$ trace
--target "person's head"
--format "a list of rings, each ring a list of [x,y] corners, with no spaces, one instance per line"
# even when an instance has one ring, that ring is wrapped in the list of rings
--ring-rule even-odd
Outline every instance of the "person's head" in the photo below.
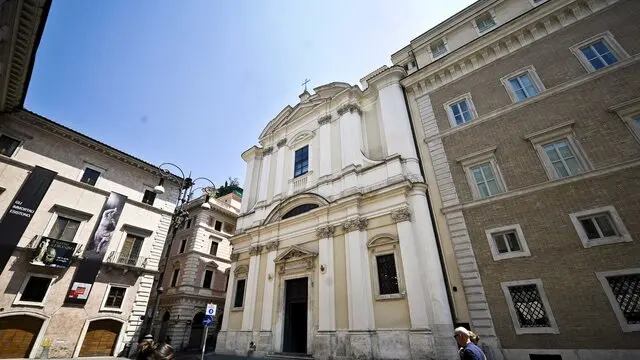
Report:
[[[454,330],[454,338],[455,338],[458,345],[462,347],[466,345],[469,341],[470,337],[470,331],[463,327],[459,327]]]
[[[165,343],[155,343],[149,340],[144,340],[139,346],[139,350],[137,360],[174,360],[174,352],[173,348],[169,345]]]
[[[480,338],[477,334],[471,331],[469,331],[469,339],[473,344],[477,345]]]

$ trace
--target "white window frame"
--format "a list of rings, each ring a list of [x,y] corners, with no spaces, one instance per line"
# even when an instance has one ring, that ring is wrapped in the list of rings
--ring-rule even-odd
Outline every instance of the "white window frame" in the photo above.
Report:
[[[150,204],[152,205],[143,202],[145,191],[149,190],[150,191],[155,193],[154,188],[154,187],[145,184],[143,187],[142,193],[141,195],[140,202],[146,205],[153,206],[155,205],[157,200],[159,200],[158,194],[155,196],[153,204]]]
[[[42,234],[43,237],[48,237],[59,216],[60,216],[81,222],[72,240],[72,242],[76,243],[79,236],[83,230],[85,224],[90,217],[86,218],[71,214],[65,212],[61,210],[57,210],[52,213],[49,221],[44,230]]]
[[[527,257],[531,256],[527,243],[520,225],[518,224],[513,224],[505,226],[489,229],[485,231],[489,244],[494,261],[523,257]],[[500,253],[493,237],[494,234],[499,233],[507,232],[510,231],[515,231],[521,250],[516,252]]]
[[[432,59],[432,61],[434,61],[444,56],[450,52],[450,50],[446,36],[445,36],[431,42],[428,46],[428,50],[430,55]],[[434,55],[432,45],[441,41],[442,41],[446,50],[442,53],[438,55]]]
[[[403,275],[402,260],[401,258],[398,239],[394,236],[386,234],[381,234],[381,235],[374,237],[368,244],[370,260],[370,269],[374,292],[374,299],[378,301],[397,299],[405,298],[406,294],[406,289]],[[376,257],[382,255],[393,255],[398,283],[398,293],[392,294],[380,294],[380,286],[378,276],[377,260]]]
[[[291,153],[292,157],[291,165],[292,173],[291,179],[292,181],[303,178],[310,175],[312,172],[312,151],[311,153],[312,147],[310,141],[306,141],[301,143],[297,143],[292,149]],[[296,177],[295,174],[295,153],[306,146],[308,147],[308,161],[307,172]]]
[[[638,142],[640,142],[640,126],[636,125],[633,117],[640,117],[640,96],[631,100],[617,105],[608,110],[616,113],[629,129],[632,133]]]
[[[109,283],[106,290],[102,300],[99,312],[108,312],[121,313],[123,312],[123,308],[126,302],[129,295],[129,290],[130,286],[122,284],[114,283]],[[106,302],[109,296],[109,293],[112,287],[125,288],[125,292],[122,303],[120,308],[106,307]]]
[[[603,41],[607,45],[609,49],[617,58],[619,62],[630,57],[629,55],[624,49],[615,39],[613,35],[610,31],[605,31],[607,32],[600,33],[582,41],[570,47],[570,51],[576,56],[581,64],[587,72],[592,72],[597,71],[590,62],[584,55],[580,49],[586,46],[591,45],[599,41]],[[612,65],[608,65],[598,70],[602,70]]]
[[[449,119],[450,124],[452,128],[455,127],[459,127],[464,126],[472,122],[478,118],[478,115],[476,110],[470,93],[465,93],[455,98],[451,99],[445,103],[443,105]],[[462,101],[466,101],[467,105],[472,116],[472,119],[464,123],[459,125],[456,123],[454,114],[451,108],[451,106]]]
[[[97,187],[100,184],[104,174],[106,173],[106,169],[97,166],[87,162],[85,162],[83,167],[76,180],[86,185]],[[81,181],[86,169],[90,169],[99,172],[100,174],[94,185],[89,184]]]
[[[25,141],[24,138],[15,135],[7,132],[1,131],[0,130],[0,135],[3,135],[11,138],[18,141],[18,145],[13,153],[9,158],[14,158],[22,148]],[[1,156],[5,156],[7,155],[3,155]]]
[[[536,7],[541,5],[549,1],[550,0],[543,0],[540,2],[536,3],[535,0],[529,0],[529,1],[532,5],[532,6]]]
[[[515,332],[517,335],[528,334],[558,334],[560,333],[547,296],[541,279],[529,279],[527,280],[521,280],[505,282],[501,282],[500,284],[508,306],[509,312],[511,317]],[[519,286],[522,285],[536,285],[539,294],[549,321],[550,327],[526,328],[521,327],[518,319],[518,315],[510,292],[509,287],[515,286]]]
[[[248,273],[244,272],[236,274],[235,275],[232,297],[232,303],[230,304],[232,312],[233,311],[241,311],[243,310],[247,300],[246,297],[246,293],[247,289],[248,281],[247,277]],[[243,299],[242,306],[240,307],[235,307],[236,298],[237,294],[237,287],[238,283],[240,280],[244,280],[245,284],[243,292]]]
[[[28,273],[24,279],[20,288],[12,304],[13,305],[22,305],[39,307],[43,308],[46,303],[52,287],[59,277],[56,275],[45,274],[35,273]],[[40,302],[24,301],[20,300],[25,289],[31,277],[51,278],[51,281],[46,291],[42,301]]]
[[[584,248],[588,248],[596,246],[634,241],[631,236],[619,215],[614,206],[605,206],[568,214],[576,231],[581,241]],[[589,239],[579,219],[586,216],[594,215],[606,212],[609,216],[615,229],[619,235],[590,240]]]
[[[515,103],[529,100],[539,95],[546,90],[545,86],[539,77],[535,68],[533,65],[530,65],[519,69],[507,75],[500,78],[500,80],[505,88],[509,96],[513,103]],[[513,78],[520,76],[526,74],[527,74],[538,91],[538,94],[534,96],[531,96],[523,100],[519,100],[515,92],[511,86],[510,81]]]
[[[562,123],[546,129],[525,135],[525,139],[531,142],[550,180],[559,180],[569,178],[586,173],[593,169],[593,166],[585,154],[578,141],[576,140],[573,129],[573,121]],[[571,175],[567,177],[560,177],[553,166],[544,148],[547,144],[563,140],[567,140],[577,160],[583,168],[583,172],[579,174]]]
[[[495,13],[495,9],[491,9],[477,17],[472,20],[472,25],[476,31],[479,36],[483,35],[493,30],[499,26]],[[484,30],[480,30],[478,26],[477,22],[480,18],[485,16],[489,16],[494,22],[494,25]]]
[[[613,292],[607,280],[607,277],[623,275],[629,275],[640,274],[640,268],[630,268],[628,269],[624,269],[600,272],[596,272],[596,276],[600,282],[607,297],[619,323],[623,332],[631,332],[640,331],[640,324],[629,324],[625,317]]]
[[[456,159],[462,166],[464,170],[474,199],[477,200],[490,198],[497,195],[502,194],[508,191],[496,159],[495,154],[496,146],[488,148]],[[485,163],[490,163],[498,186],[501,191],[497,194],[494,194],[487,197],[482,197],[476,183],[472,173],[472,168],[476,166],[484,164]]]
[[[215,273],[215,269],[214,269],[210,267],[205,267],[204,271],[202,273],[201,288],[209,289],[213,289],[214,287]],[[210,287],[205,287],[204,285],[205,275],[206,271],[211,271],[212,273],[211,282]]]

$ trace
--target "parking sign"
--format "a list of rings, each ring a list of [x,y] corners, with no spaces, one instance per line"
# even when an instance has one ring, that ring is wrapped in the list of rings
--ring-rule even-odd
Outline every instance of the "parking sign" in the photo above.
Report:
[[[216,313],[217,305],[215,304],[207,304],[206,312],[205,314],[210,316],[214,316]]]

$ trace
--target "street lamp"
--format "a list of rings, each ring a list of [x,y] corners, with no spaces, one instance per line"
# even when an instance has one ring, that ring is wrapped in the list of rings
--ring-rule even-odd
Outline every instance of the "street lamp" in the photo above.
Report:
[[[202,188],[205,190],[205,201],[201,207],[205,209],[210,209],[211,205],[209,204],[210,196],[209,192],[215,191],[215,186],[213,182],[207,178],[201,177],[194,179],[185,175],[181,168],[172,163],[163,163],[157,167],[162,171],[158,185],[154,187],[154,193],[161,194],[165,193],[164,183],[165,177],[170,177],[171,175],[169,171],[163,167],[171,166],[177,169],[181,175],[179,192],[171,222],[170,228],[172,229],[171,239],[165,243],[164,264],[159,274],[156,286],[156,298],[151,312],[151,316],[146,325],[144,333],[147,337],[151,336],[153,325],[160,302],[161,295],[164,291],[162,285],[168,262],[170,255],[168,245],[172,244],[178,230],[189,219],[189,214],[184,207],[191,199],[194,191],[193,187],[196,181],[202,180],[211,184],[211,187]],[[206,191],[208,189],[212,190]]]

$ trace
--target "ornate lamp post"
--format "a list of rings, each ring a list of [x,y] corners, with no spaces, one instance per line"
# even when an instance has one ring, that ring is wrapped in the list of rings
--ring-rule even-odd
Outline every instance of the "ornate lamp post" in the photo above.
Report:
[[[210,209],[209,199],[213,191],[215,191],[215,186],[213,182],[207,178],[201,177],[192,180],[190,175],[186,176],[180,167],[172,163],[164,163],[159,166],[160,170],[164,172],[160,178],[159,184],[154,187],[154,193],[161,194],[165,193],[164,184],[164,180],[170,176],[169,171],[165,167],[172,166],[180,172],[181,178],[179,192],[170,226],[172,230],[170,240],[165,243],[164,256],[164,263],[158,277],[156,284],[156,298],[151,312],[151,316],[143,332],[148,337],[152,336],[151,333],[160,302],[161,296],[164,291],[163,286],[164,277],[170,255],[169,246],[174,240],[177,232],[188,219],[189,214],[184,207],[191,199],[194,191],[193,187],[197,181],[202,180],[211,184],[211,187],[204,188],[206,196],[205,202],[200,206],[205,209]]]

